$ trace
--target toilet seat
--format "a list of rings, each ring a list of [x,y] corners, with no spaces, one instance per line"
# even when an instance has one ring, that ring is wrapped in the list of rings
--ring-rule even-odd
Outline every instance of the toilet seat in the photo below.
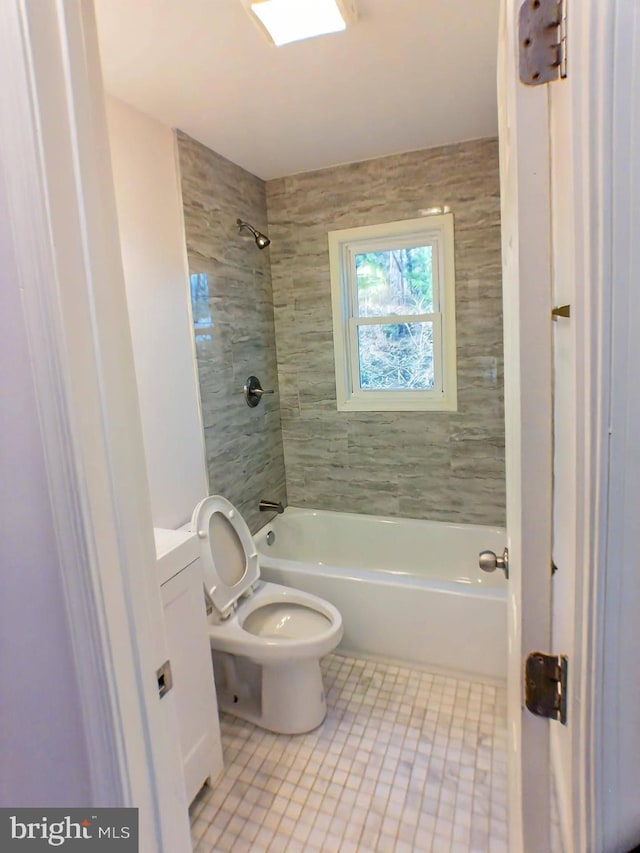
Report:
[[[226,616],[240,597],[249,591],[260,577],[258,555],[252,535],[243,517],[227,499],[216,494],[203,500],[195,507],[190,528],[198,534],[202,569],[206,588],[216,608],[222,616]]]

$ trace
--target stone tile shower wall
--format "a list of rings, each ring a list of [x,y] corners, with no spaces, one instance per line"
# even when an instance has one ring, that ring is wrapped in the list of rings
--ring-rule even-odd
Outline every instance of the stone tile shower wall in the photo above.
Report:
[[[187,247],[190,275],[199,277],[192,291],[198,368],[210,492],[224,495],[238,507],[253,532],[271,517],[257,510],[260,497],[287,502],[278,394],[264,397],[260,405],[252,410],[245,403],[241,390],[249,374],[260,377],[264,389],[278,389],[269,250],[260,251],[248,231],[239,234],[235,219],[242,218],[264,232],[268,231],[264,182],[179,131],[178,142]]]
[[[289,503],[297,506],[471,523],[502,524],[505,519],[503,372],[499,173],[497,140],[487,139],[378,159],[268,181],[267,194],[282,425]],[[458,378],[458,411],[454,413],[404,412],[345,413],[336,411],[336,401],[327,231],[417,217],[426,209],[447,204],[455,216],[456,303]]]

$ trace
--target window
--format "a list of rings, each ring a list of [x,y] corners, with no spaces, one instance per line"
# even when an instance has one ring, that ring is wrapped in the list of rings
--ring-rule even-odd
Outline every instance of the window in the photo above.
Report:
[[[452,214],[329,232],[335,359],[338,409],[343,411],[400,410],[428,410],[453,411],[457,410],[455,323],[455,283]]]

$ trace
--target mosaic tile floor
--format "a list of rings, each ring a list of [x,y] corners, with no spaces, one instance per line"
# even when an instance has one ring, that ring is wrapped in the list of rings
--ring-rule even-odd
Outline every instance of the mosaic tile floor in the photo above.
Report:
[[[506,702],[504,687],[381,662],[331,655],[322,662],[329,710],[324,724],[310,734],[294,736],[275,735],[224,714],[221,721],[226,771],[214,790],[205,787],[191,808],[192,839],[196,853],[213,851],[293,853],[418,853],[507,851]]]

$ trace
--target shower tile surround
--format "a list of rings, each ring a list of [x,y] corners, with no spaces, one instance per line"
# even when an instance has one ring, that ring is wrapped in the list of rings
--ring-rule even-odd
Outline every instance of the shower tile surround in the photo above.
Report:
[[[388,853],[454,851],[507,852],[506,696],[504,686],[422,671],[384,662],[331,655],[322,662],[329,711],[325,722],[311,734],[293,736],[275,735],[224,714],[221,721],[227,771],[214,790],[206,787],[191,807],[192,842],[197,853],[225,851],[271,851]]]
[[[468,523],[505,524],[502,304],[498,140],[486,139],[356,163],[267,182],[268,218],[283,440],[288,500],[294,506]],[[327,231],[418,217],[421,210],[447,205],[455,216],[456,302],[458,394],[458,412],[382,412],[348,413],[336,411],[331,299]]]
[[[271,280],[268,250],[260,252],[248,231],[239,234],[236,221],[239,217],[264,232],[268,231],[264,182],[186,135],[177,131],[189,272],[207,276],[200,296],[193,301],[194,317],[211,317],[212,328],[200,327],[196,332],[196,349],[210,493],[223,494],[240,510],[253,533],[272,516],[258,511],[260,497],[287,502],[278,393],[266,396],[257,408],[248,408],[241,392],[248,375],[257,374],[265,389],[278,389]]]
[[[480,140],[351,164],[264,182],[182,133],[177,132],[190,273],[206,273],[209,292],[206,304],[215,325],[211,335],[197,334],[196,342],[210,490],[224,494],[238,506],[254,532],[269,518],[256,510],[261,496],[321,509],[483,524],[504,524],[505,504],[502,314],[498,140]],[[458,412],[337,412],[336,401],[327,231],[419,216],[422,210],[447,205],[455,215],[455,231]],[[248,374],[257,373],[265,386],[280,390],[254,410],[247,408],[240,391]],[[260,252],[250,236],[239,236],[235,222],[239,216],[270,235],[270,249]]]

